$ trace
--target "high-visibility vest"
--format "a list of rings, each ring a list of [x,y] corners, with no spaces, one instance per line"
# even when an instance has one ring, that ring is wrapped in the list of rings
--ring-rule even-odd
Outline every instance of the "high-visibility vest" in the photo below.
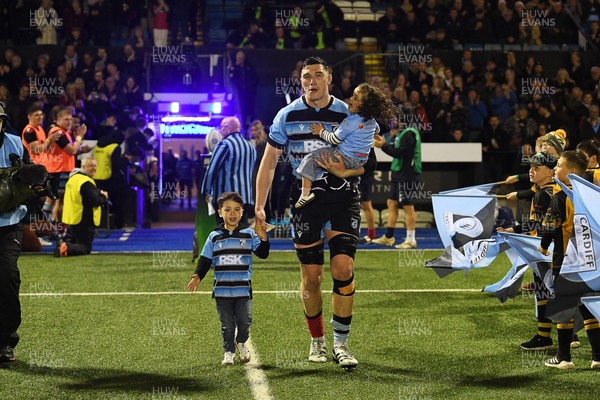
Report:
[[[119,145],[115,143],[103,147],[95,146],[93,152],[93,156],[97,163],[97,168],[96,172],[93,177],[96,180],[109,180],[112,176],[112,156],[115,150]]]
[[[67,182],[64,197],[64,202],[62,218],[62,222],[71,225],[76,225],[81,222],[83,213],[83,200],[81,194],[81,188],[84,183],[89,182],[96,186],[94,180],[90,177],[82,173],[77,173],[72,175]],[[101,206],[93,207],[93,221],[95,226],[99,226],[101,221]]]

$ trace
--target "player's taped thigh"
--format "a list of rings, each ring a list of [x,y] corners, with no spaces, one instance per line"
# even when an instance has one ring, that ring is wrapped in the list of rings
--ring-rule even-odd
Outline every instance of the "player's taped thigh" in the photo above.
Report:
[[[355,292],[354,274],[353,272],[350,279],[342,281],[337,279],[333,278],[333,292],[341,296],[352,296]]]
[[[324,265],[324,245],[325,244],[321,243],[307,248],[300,248],[296,249],[297,257],[301,264],[309,264]]]
[[[354,260],[358,242],[357,238],[353,236],[348,234],[343,233],[337,235],[330,239],[328,243],[330,251],[330,261],[337,255],[342,254],[346,255],[350,257]]]

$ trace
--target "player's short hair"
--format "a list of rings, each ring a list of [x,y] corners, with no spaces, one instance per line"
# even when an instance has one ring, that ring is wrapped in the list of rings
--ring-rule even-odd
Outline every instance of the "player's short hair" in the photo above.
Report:
[[[235,202],[239,204],[243,207],[244,206],[244,202],[242,198],[238,193],[234,192],[225,192],[221,194],[217,200],[218,208],[222,208],[225,202],[230,200]]]
[[[302,68],[304,69],[305,68],[310,65],[315,65],[319,64],[323,66],[323,68],[327,71],[329,71],[329,66],[327,62],[321,58],[319,57],[308,57],[308,58],[304,60]]]
[[[581,176],[584,174],[587,169],[588,162],[587,157],[582,151],[578,150],[565,151],[559,156],[564,160],[567,167],[575,170],[575,174]]]

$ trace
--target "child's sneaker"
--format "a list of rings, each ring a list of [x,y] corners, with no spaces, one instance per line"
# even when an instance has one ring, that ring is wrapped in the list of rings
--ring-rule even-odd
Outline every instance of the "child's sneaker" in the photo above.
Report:
[[[394,247],[398,249],[414,249],[418,246],[417,245],[416,241],[411,241],[407,239],[404,242],[395,246]]]
[[[579,348],[581,347],[581,343],[580,342],[577,334],[573,334],[573,336],[572,340],[570,344],[570,348],[575,349],[575,348]]]
[[[591,367],[591,369],[600,369],[600,361],[598,361],[592,360]]]
[[[571,360],[561,359],[557,356],[554,357],[545,361],[545,366],[560,369],[571,369],[576,368],[574,364]]]
[[[295,208],[301,208],[303,207],[314,200],[316,196],[315,195],[314,193],[311,193],[307,196],[303,196],[301,195],[297,202],[295,204]]]
[[[234,363],[234,361],[235,353],[231,352],[226,352],[225,351],[224,356],[222,363],[224,365],[233,365]]]
[[[246,363],[250,361],[251,357],[250,351],[249,350],[245,343],[237,343],[237,348],[241,364],[242,363]]]

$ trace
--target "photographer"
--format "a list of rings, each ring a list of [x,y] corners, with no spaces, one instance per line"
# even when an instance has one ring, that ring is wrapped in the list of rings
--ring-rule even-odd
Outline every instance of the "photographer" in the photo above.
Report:
[[[54,252],[54,257],[63,257],[90,254],[92,247],[95,227],[99,225],[101,220],[101,207],[108,202],[108,194],[98,189],[92,177],[96,173],[97,163],[92,157],[83,157],[81,164],[81,169],[76,168],[70,173],[65,190],[62,222],[69,225],[66,241],[57,246]]]
[[[15,361],[14,347],[20,342],[17,330],[21,323],[21,311],[19,298],[20,280],[20,273],[18,269],[17,262],[20,255],[23,230],[21,221],[27,212],[25,205],[21,205],[8,212],[0,213],[0,363]],[[15,153],[25,164],[31,164],[30,158],[19,137],[5,133],[5,128],[8,123],[8,117],[4,112],[4,108],[0,106],[0,168],[8,168],[12,166],[10,155]]]

